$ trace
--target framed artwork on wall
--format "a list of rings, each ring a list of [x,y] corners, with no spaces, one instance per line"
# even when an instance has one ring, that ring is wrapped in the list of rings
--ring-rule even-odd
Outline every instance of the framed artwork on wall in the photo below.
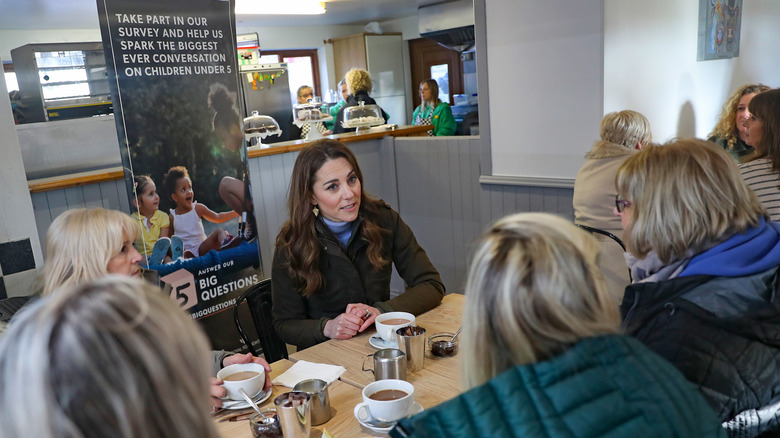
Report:
[[[742,4],[742,0],[700,0],[699,12],[698,43],[697,61],[732,58],[739,56]]]

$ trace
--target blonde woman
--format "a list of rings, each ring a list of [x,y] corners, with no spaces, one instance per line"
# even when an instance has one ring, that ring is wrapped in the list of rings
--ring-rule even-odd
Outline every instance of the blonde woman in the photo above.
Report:
[[[98,279],[110,274],[116,274],[126,276],[138,276],[140,272],[138,264],[142,257],[132,244],[140,235],[140,225],[128,215],[118,211],[99,208],[88,209],[79,208],[69,210],[63,213],[54,220],[47,231],[46,246],[46,258],[43,273],[39,279],[41,295],[46,296],[51,295],[62,288]],[[247,354],[228,355],[223,351],[213,351],[213,376],[224,366],[236,363],[246,363],[250,361],[262,364],[270,372],[270,367],[264,359]],[[220,407],[226,392],[220,379],[214,378],[212,384],[212,404],[216,407]],[[270,388],[270,379],[266,376],[265,389]]]
[[[463,318],[462,348],[459,355],[462,388],[467,392],[452,400],[401,422],[390,434],[396,437],[599,437],[717,437],[726,435],[703,399],[677,370],[633,339],[619,334],[619,314],[596,266],[598,244],[593,238],[567,221],[549,214],[527,213],[506,217],[492,226],[478,243],[467,281]]]
[[[749,103],[756,94],[770,89],[770,87],[760,84],[746,84],[736,90],[723,105],[719,118],[708,140],[714,142],[727,151],[737,163],[743,159],[754,153],[754,147],[745,142],[745,129],[743,124],[750,116]]]
[[[138,264],[142,257],[132,244],[141,236],[140,225],[128,215],[119,211],[100,208],[88,209],[80,208],[66,211],[56,218],[48,228],[46,238],[46,258],[43,273],[39,280],[41,295],[49,295],[58,288],[96,279],[111,273],[137,277],[141,273]]]
[[[626,330],[681,371],[701,392],[734,436],[750,437],[762,434],[778,436],[780,429],[780,349],[780,298],[776,280],[780,270],[780,225],[768,220],[767,212],[742,179],[731,157],[713,143],[695,139],[685,139],[646,148],[626,161],[618,171],[616,182],[619,195],[616,202],[625,230],[627,248],[633,257],[629,262],[635,284],[627,287],[621,309]]]
[[[607,113],[601,121],[600,136],[586,156],[586,161],[578,173],[574,184],[573,204],[576,224],[584,225],[606,231],[622,239],[623,233],[620,220],[613,212],[616,193],[614,181],[617,170],[624,161],[639,151],[643,145],[649,144],[652,140],[650,125],[645,116],[638,112],[630,110]],[[615,298],[615,304],[619,306],[625,287],[631,282],[621,247],[606,236],[596,235],[601,245],[602,254],[599,264],[607,282],[608,289]]]
[[[219,437],[209,413],[209,376],[211,370],[207,340],[195,322],[157,289],[143,281],[120,276],[109,276],[99,280],[70,287],[37,302],[16,319],[0,342],[0,437],[28,437],[45,438],[68,437]]]
[[[365,70],[356,68],[348,71],[345,76],[345,81],[347,85],[347,89],[349,94],[345,103],[338,112],[335,120],[335,124],[333,132],[337,134],[345,132],[354,131],[354,128],[345,128],[340,124],[343,120],[345,109],[350,107],[359,105],[359,102],[363,102],[367,105],[371,104],[376,105],[376,101],[368,95],[372,90],[372,80],[369,73]],[[383,117],[387,123],[389,115],[382,109]]]

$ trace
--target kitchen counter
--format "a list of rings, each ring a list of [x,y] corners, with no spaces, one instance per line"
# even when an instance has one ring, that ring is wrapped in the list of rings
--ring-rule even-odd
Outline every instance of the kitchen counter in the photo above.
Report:
[[[125,177],[121,167],[106,168],[107,169],[32,180],[27,181],[31,193],[35,193],[81,186],[81,185],[120,180]],[[401,137],[416,136],[426,136],[430,126],[399,126],[394,129],[373,128],[364,134],[346,133],[327,136],[326,138],[336,139],[345,143],[357,142],[381,138],[387,136]],[[249,159],[297,151],[310,143],[305,140],[294,140],[285,142],[275,143],[263,148],[259,147],[249,147],[248,152]]]

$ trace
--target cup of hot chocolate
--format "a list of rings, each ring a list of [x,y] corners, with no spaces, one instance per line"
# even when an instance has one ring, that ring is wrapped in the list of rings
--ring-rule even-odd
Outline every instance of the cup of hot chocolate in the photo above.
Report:
[[[362,392],[363,402],[355,406],[354,413],[359,420],[366,422],[393,422],[398,420],[407,416],[414,401],[414,386],[410,383],[403,380],[388,379],[374,382],[365,386]]]
[[[399,328],[405,327],[411,325],[415,325],[415,317],[413,314],[406,312],[387,312],[376,317],[375,324],[378,335],[385,341],[391,343],[397,343],[395,331]]]
[[[217,374],[217,378],[222,379],[225,388],[227,392],[227,397],[233,400],[243,401],[244,399],[238,390],[243,389],[251,398],[261,391],[265,382],[265,370],[262,365],[251,362],[250,363],[230,365],[221,369]]]

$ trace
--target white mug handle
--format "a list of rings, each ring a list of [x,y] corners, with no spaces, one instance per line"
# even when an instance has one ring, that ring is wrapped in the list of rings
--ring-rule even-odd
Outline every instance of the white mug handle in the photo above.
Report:
[[[359,421],[366,422],[372,419],[368,406],[362,402],[356,405],[354,409],[354,415]],[[361,415],[360,410],[364,410],[365,415]]]

